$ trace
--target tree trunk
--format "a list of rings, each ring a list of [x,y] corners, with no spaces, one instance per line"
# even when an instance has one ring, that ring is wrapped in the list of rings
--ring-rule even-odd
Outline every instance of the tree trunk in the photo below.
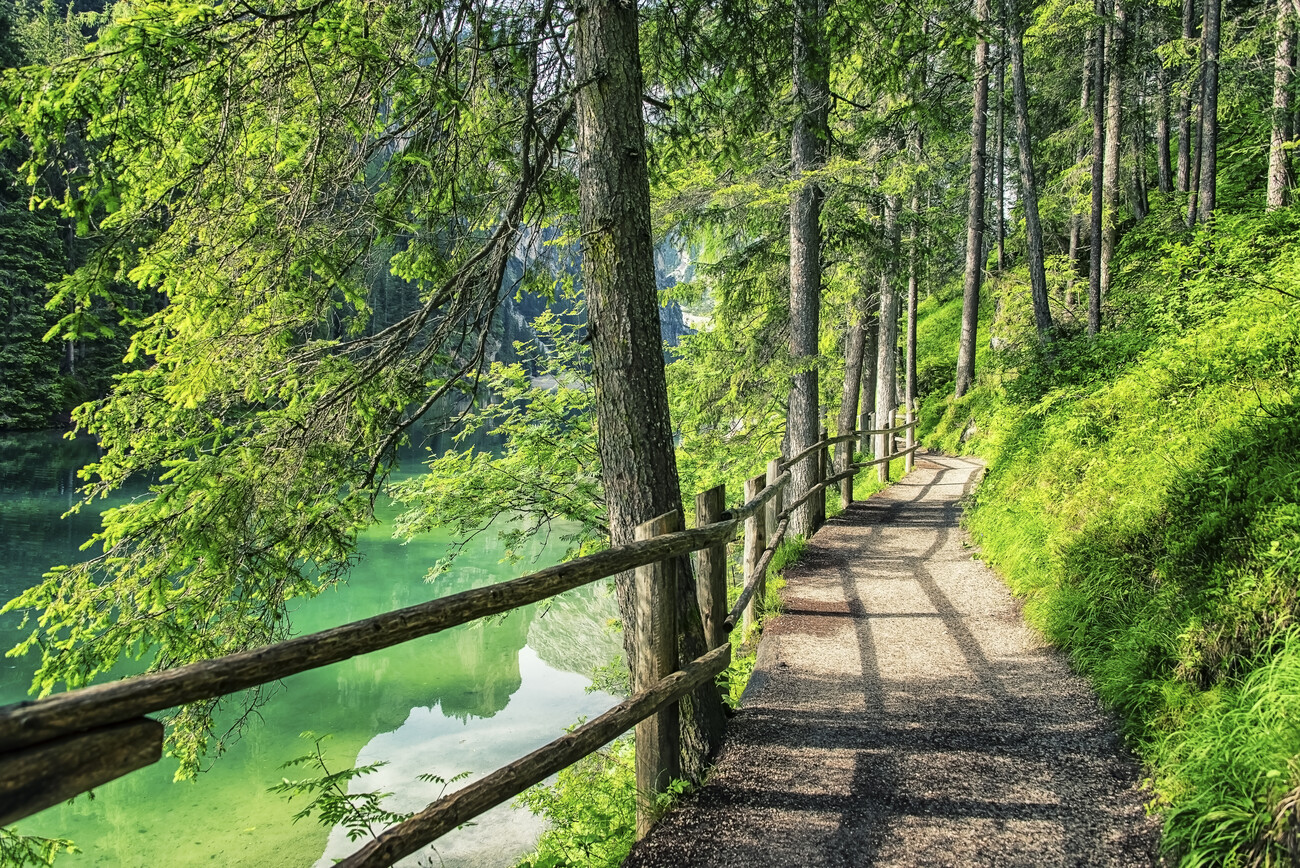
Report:
[[[867,305],[865,300],[855,302],[850,311],[850,327],[846,337],[846,364],[843,390],[836,428],[836,436],[848,435],[857,427],[858,411],[866,336]],[[835,444],[835,472],[844,472],[852,460],[854,441],[846,441]],[[866,290],[859,290],[864,296]]]
[[[1005,155],[1006,151],[1005,132],[1005,86],[1006,52],[1005,47],[1000,51],[997,67],[996,156],[996,216],[997,270],[1000,276],[1006,269],[1005,243],[1006,239],[1005,208]],[[1005,20],[1003,26],[1003,37],[1006,38]]]
[[[1283,207],[1286,203],[1289,178],[1287,155],[1284,145],[1291,137],[1290,90],[1293,71],[1292,60],[1292,27],[1293,15],[1288,0],[1279,0],[1276,21],[1276,34],[1272,130],[1270,143],[1266,205],[1269,211]]]
[[[1290,129],[1293,135],[1300,129],[1300,100],[1292,100],[1291,124]],[[1293,51],[1292,58],[1291,57],[1293,71],[1300,62],[1300,39],[1293,39],[1292,40]],[[1293,10],[1296,14],[1298,19],[1300,19],[1300,3],[1292,3]]]
[[[823,194],[816,184],[801,184],[792,195],[790,229],[790,357],[796,364],[807,368],[794,375],[788,401],[787,438],[792,455],[801,452],[818,440],[819,426],[817,359],[821,287],[819,219]],[[826,15],[826,0],[796,0],[795,9],[793,78],[797,111],[792,138],[793,176],[797,180],[805,173],[819,168],[824,160],[828,138],[829,70],[826,54],[823,26]],[[791,501],[801,498],[815,483],[815,454],[792,468]],[[790,531],[798,536],[812,534],[812,502],[808,501],[791,516]]]
[[[1105,162],[1105,63],[1106,57],[1104,24],[1098,24],[1094,38],[1093,95],[1093,128],[1090,233],[1090,253],[1088,333],[1095,336],[1100,329],[1103,211],[1103,199],[1102,192]],[[1095,0],[1095,12],[1099,18],[1104,15],[1104,0]]]
[[[1123,0],[1114,0],[1113,19],[1108,50],[1108,86],[1106,120],[1105,161],[1103,179],[1103,227],[1101,257],[1100,289],[1103,300],[1107,295],[1110,285],[1110,264],[1114,254],[1118,235],[1119,189],[1119,159],[1122,136],[1122,114],[1123,80],[1126,16]]]
[[[1170,108],[1171,89],[1169,71],[1157,56],[1156,63],[1156,71],[1158,94],[1156,129],[1156,140],[1158,179],[1158,187],[1161,193],[1170,193],[1173,189],[1173,168],[1171,162],[1171,141]]]
[[[1186,82],[1178,113],[1179,130],[1177,172],[1177,190],[1184,193],[1189,192],[1191,183],[1192,135],[1192,104],[1194,85],[1190,82]],[[1183,0],[1182,13],[1182,37],[1186,42],[1195,38],[1195,0]]]
[[[909,408],[916,397],[917,381],[916,356],[917,352],[917,313],[919,301],[919,287],[920,199],[919,186],[914,187],[911,208],[914,220],[910,232],[908,293],[907,302],[905,375],[905,399]],[[915,139],[916,156],[919,163],[923,145],[921,133],[918,126]]]
[[[589,313],[599,450],[612,544],[632,542],[636,525],[682,506],[668,403],[654,266],[642,107],[643,90],[636,7],[611,0],[586,4],[578,18],[575,31],[576,76],[586,84],[577,92],[577,114],[582,270]],[[681,701],[683,773],[698,781],[720,739],[723,720],[719,692],[710,684]],[[695,659],[707,650],[691,570],[678,569],[679,656],[685,660]],[[631,573],[618,576],[615,588],[625,623],[624,644],[630,666],[638,654],[630,621],[636,610]]]
[[[1077,278],[1083,273],[1082,262],[1082,215],[1079,210],[1078,197],[1072,193],[1069,227],[1069,245],[1068,252],[1070,268],[1066,281],[1064,303],[1072,317],[1076,303],[1075,286]],[[1090,88],[1093,71],[1093,40],[1089,39],[1085,52],[1081,79],[1080,116],[1085,119],[1091,115]],[[1087,153],[1085,143],[1081,141],[1076,149],[1076,164],[1082,162]]]
[[[982,34],[987,31],[989,16],[988,0],[975,0],[975,16],[980,27],[974,54],[974,85],[972,127],[971,164],[969,179],[968,224],[961,329],[954,396],[961,398],[974,383],[978,325],[978,311],[983,262],[983,253],[988,85],[988,44]],[[882,321],[885,309],[882,303]]]
[[[1027,253],[1031,286],[1031,296],[1036,328],[1044,339],[1050,332],[1052,325],[1045,272],[1043,237],[1038,206],[1038,199],[1032,154],[1032,142],[1028,116],[1027,91],[1024,68],[1022,27],[1013,0],[1008,0],[1010,30],[1007,35],[1012,64],[1013,93],[1020,174],[1020,197],[1025,211]]]
[[[1194,125],[1194,141],[1191,164],[1191,175],[1189,184],[1186,223],[1189,229],[1195,227],[1198,205],[1200,182],[1203,127],[1198,118]],[[1202,76],[1200,81],[1201,93],[1197,112],[1204,112],[1204,81]]]
[[[1202,41],[1205,49],[1204,56],[1201,122],[1201,152],[1199,176],[1199,194],[1198,219],[1204,222],[1211,220],[1216,206],[1217,168],[1217,118],[1219,66],[1221,0],[1206,0]]]
[[[879,336],[879,297],[877,291],[871,290],[867,305],[868,315],[864,323],[864,337],[863,366],[861,378],[861,387],[860,412],[874,411],[876,398],[877,371]]]
[[[1133,138],[1134,151],[1133,196],[1135,215],[1138,220],[1145,219],[1150,209],[1145,160],[1145,134],[1146,120],[1143,100],[1139,98],[1138,107],[1138,121],[1135,127]]]
[[[898,259],[897,201],[895,197],[885,196],[883,227],[886,253],[880,272],[880,302],[876,370],[875,411],[877,427],[883,427],[883,421],[887,421],[888,413],[897,406],[897,363],[898,321],[900,302],[892,271]],[[876,435],[875,455],[883,455],[884,438],[892,435]]]

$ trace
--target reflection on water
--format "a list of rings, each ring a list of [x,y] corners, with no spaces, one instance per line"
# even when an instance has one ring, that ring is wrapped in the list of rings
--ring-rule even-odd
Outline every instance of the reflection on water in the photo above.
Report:
[[[393,792],[386,808],[401,811],[421,808],[442,787],[415,780],[420,774],[481,776],[554,738],[581,716],[594,716],[615,703],[606,693],[585,693],[591,667],[608,662],[618,651],[618,637],[606,625],[615,613],[611,594],[590,586],[560,597],[546,608],[531,607],[286,679],[250,730],[195,782],[172,783],[175,762],[167,759],[65,805],[49,809],[20,824],[22,832],[73,838],[84,852],[59,861],[69,866],[324,865],[351,850],[343,832],[291,820],[300,807],[266,790],[287,775],[301,777],[301,769],[281,770],[282,763],[309,750],[301,732],[331,733],[324,750],[331,769],[387,760],[380,772],[353,781],[354,789]],[[78,557],[77,547],[97,525],[91,513],[58,521],[74,497],[68,486],[77,467],[96,456],[95,444],[39,434],[0,437],[0,591],[7,599],[37,580],[49,566]],[[428,585],[422,580],[426,568],[446,552],[446,539],[424,538],[402,545],[379,526],[362,536],[360,561],[348,585],[299,604],[293,620],[298,632],[309,632],[518,575],[547,562],[539,549],[518,566],[501,565],[490,534],[465,551],[454,570]],[[540,828],[532,815],[504,807],[440,841],[433,864],[451,866],[505,865],[530,845]],[[0,703],[24,699],[34,662],[5,658],[0,675]],[[11,647],[17,639],[15,616],[0,619],[0,646]]]
[[[498,715],[469,723],[446,713],[446,707],[413,708],[405,722],[392,731],[378,734],[361,749],[356,764],[388,763],[373,774],[353,782],[352,791],[380,791],[394,793],[386,804],[391,811],[417,811],[439,796],[444,787],[439,783],[418,781],[416,776],[427,773],[448,780],[473,767],[474,772],[467,778],[446,788],[451,791],[555,738],[578,715],[595,716],[614,704],[614,698],[604,693],[582,694],[589,681],[581,676],[557,670],[546,663],[531,649],[524,647],[517,658],[522,685]],[[436,844],[437,857],[426,850],[403,861],[399,865],[439,864],[439,857],[447,863],[495,868],[511,865],[514,856],[530,848],[542,828],[540,820],[504,805],[481,817],[476,824],[453,832]],[[318,868],[324,868],[356,849],[340,828],[333,829]],[[555,699],[557,694],[583,698],[560,706]]]

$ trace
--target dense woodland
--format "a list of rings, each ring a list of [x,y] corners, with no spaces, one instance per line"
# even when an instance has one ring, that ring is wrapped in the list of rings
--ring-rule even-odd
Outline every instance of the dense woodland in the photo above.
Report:
[[[87,10],[48,2],[40,8],[7,5],[0,35],[2,301],[0,428],[39,428],[64,419],[99,438],[103,457],[85,471],[87,499],[147,477],[155,494],[107,512],[90,561],[58,569],[9,606],[35,612],[23,651],[41,656],[37,690],[84,684],[126,654],[146,654],[159,668],[265,643],[287,635],[286,601],[342,581],[379,497],[404,501],[403,533],[450,524],[469,537],[511,512],[505,547],[556,526],[574,553],[629,540],[634,526],[724,479],[733,488],[781,446],[789,456],[867,412],[918,399],[926,444],[983,455],[990,468],[968,518],[984,554],[1026,601],[1026,613],[1094,682],[1148,768],[1171,859],[1181,864],[1290,865],[1300,851],[1300,465],[1294,454],[1300,431],[1300,210],[1293,204],[1298,6],[1287,0],[1045,0],[1038,2],[843,0],[572,2],[549,0],[238,2],[143,0]],[[434,455],[424,476],[390,487],[400,448],[431,420],[494,435],[504,446]],[[718,698],[703,690],[683,706],[683,773],[698,778],[721,729]],[[219,748],[207,706],[182,709],[170,723],[168,746],[186,773]],[[658,311],[677,304],[700,326],[665,357]],[[703,648],[693,585],[682,582],[682,658]],[[794,497],[811,483],[805,464],[795,466]],[[620,607],[632,611],[631,583],[619,582]]]

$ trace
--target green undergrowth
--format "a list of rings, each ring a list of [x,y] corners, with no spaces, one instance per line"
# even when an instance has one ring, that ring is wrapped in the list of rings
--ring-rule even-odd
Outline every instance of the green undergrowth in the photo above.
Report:
[[[986,355],[975,389],[958,402],[935,392],[922,402],[922,440],[931,446],[980,454],[990,463],[967,520],[984,556],[1024,601],[1026,616],[1091,679],[1104,703],[1119,715],[1130,744],[1147,765],[1168,852],[1180,865],[1284,865],[1300,850],[1300,406],[1300,215],[1293,209],[1269,216],[1220,215],[1215,234],[1181,232],[1173,207],[1155,213],[1129,235],[1121,250],[1102,335],[1091,338],[1070,325],[1044,350],[1029,339],[1028,304],[1019,279],[1004,282],[1001,313],[991,326],[1004,345]],[[931,302],[920,336],[951,333],[956,298]]]

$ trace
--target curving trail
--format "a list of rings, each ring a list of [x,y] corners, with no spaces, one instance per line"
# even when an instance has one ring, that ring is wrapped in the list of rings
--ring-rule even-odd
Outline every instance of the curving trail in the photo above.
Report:
[[[961,499],[975,484],[982,466],[968,459],[922,454],[915,471],[902,481],[828,522],[787,577],[785,614],[771,623],[760,644],[759,659],[741,711],[733,720],[715,772],[697,796],[664,820],[627,860],[626,866],[1148,866],[1157,864],[1158,822],[1145,814],[1138,768],[1085,682],[1025,624],[1009,591],[985,565],[973,559],[958,524]]]

